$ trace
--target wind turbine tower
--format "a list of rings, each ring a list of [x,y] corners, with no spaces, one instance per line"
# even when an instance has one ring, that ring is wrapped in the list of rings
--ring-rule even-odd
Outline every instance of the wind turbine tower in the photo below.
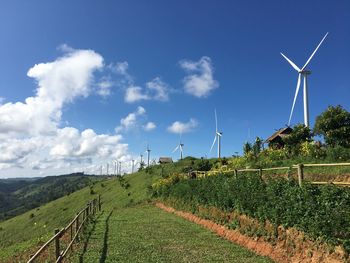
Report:
[[[135,160],[133,158],[132,160],[132,173],[134,173],[134,164]]]
[[[147,155],[147,165],[148,163],[147,167],[149,167],[150,163],[150,155],[151,149],[150,151],[149,146],[147,143],[147,151],[146,149]]]
[[[303,89],[304,117],[304,123],[306,127],[309,127],[309,110],[308,93],[308,89],[307,76],[311,74],[311,71],[307,70],[306,68],[317,51],[329,33],[327,32],[318,45],[311,55],[302,68],[300,68],[292,61],[286,56],[282,53],[280,53],[287,61],[298,73],[298,77],[296,89],[294,98],[288,123],[288,127],[290,124],[291,120],[296,100],[299,90],[301,82],[302,77],[303,79]]]
[[[183,147],[184,145],[181,140],[182,136],[182,134],[180,134],[180,141],[179,143],[173,151],[173,153],[177,151],[179,148],[180,154],[180,160],[184,159],[183,158]]]
[[[223,133],[218,131],[218,126],[217,117],[216,108],[215,110],[215,121],[216,127],[214,140],[212,145],[210,151],[211,152],[216,142],[217,139],[218,143],[218,157],[220,160],[221,156],[221,138],[223,134]]]

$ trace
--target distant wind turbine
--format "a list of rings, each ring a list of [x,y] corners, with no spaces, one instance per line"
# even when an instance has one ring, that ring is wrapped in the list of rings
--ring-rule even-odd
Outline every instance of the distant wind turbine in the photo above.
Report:
[[[147,167],[149,167],[150,163],[150,154],[151,150],[149,148],[149,144],[147,144],[147,150],[144,152],[147,152],[147,165],[148,163]]]
[[[184,159],[183,158],[183,147],[184,145],[181,140],[182,136],[182,132],[180,135],[180,139],[179,143],[173,151],[172,153],[176,152],[179,148],[180,151],[180,160]]]
[[[210,149],[210,153],[211,152],[215,144],[216,140],[218,140],[218,158],[221,158],[221,138],[223,133],[218,131],[218,126],[217,117],[216,108],[215,111],[215,123],[216,127],[214,140],[212,145]]]
[[[301,69],[293,62],[286,56],[282,53],[280,53],[287,61],[298,73],[298,77],[296,89],[294,98],[288,123],[288,127],[290,124],[291,120],[296,100],[299,91],[301,79],[303,76],[303,92],[304,98],[303,96],[304,104],[304,123],[306,127],[309,127],[309,112],[308,97],[307,76],[311,74],[311,71],[307,70],[306,69],[307,66],[327,36],[329,32],[327,32],[318,45],[304,65]]]

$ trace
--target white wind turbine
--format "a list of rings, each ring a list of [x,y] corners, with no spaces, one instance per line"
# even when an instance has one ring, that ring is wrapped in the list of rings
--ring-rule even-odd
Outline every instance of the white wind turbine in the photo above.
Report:
[[[309,113],[308,96],[307,79],[307,75],[311,75],[311,71],[305,69],[327,36],[329,32],[327,32],[314,51],[301,69],[287,57],[282,53],[280,53],[289,63],[298,73],[298,77],[296,89],[294,98],[288,123],[288,127],[290,124],[291,120],[296,100],[299,91],[301,79],[303,76],[303,86],[304,114],[304,123],[306,127],[309,127]]]
[[[182,134],[181,132],[180,137],[180,141],[179,143],[173,151],[172,153],[176,152],[179,148],[180,151],[180,160],[182,160],[183,156],[183,148],[184,144],[181,142]]]
[[[222,157],[221,156],[221,138],[223,133],[218,131],[218,126],[217,119],[216,108],[215,111],[215,123],[216,127],[214,140],[212,145],[210,149],[210,153],[211,152],[213,148],[216,141],[217,139],[218,141],[218,158]]]
[[[149,144],[147,144],[147,150],[144,152],[147,153],[147,167],[149,167],[150,163],[150,155],[151,149],[149,148]]]

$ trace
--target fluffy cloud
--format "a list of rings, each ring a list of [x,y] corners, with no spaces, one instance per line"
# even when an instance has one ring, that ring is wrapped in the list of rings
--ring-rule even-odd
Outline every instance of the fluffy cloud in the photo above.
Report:
[[[105,78],[102,81],[97,84],[98,89],[97,90],[97,94],[103,97],[107,97],[107,96],[111,95],[111,89],[113,85],[113,84],[109,79]]]
[[[169,90],[168,92],[169,88],[168,85],[164,82],[158,77],[156,77],[151,81],[147,83],[146,82],[146,87],[148,90],[150,94],[149,97],[153,98],[154,100],[163,101],[168,101],[169,99],[169,94],[168,96]]]
[[[112,157],[116,159],[121,157],[125,153],[127,149],[127,144],[120,144],[122,137],[121,135],[108,135],[102,134],[98,135],[91,129],[86,129],[80,133],[76,128],[66,127],[67,128],[60,129],[53,145],[50,151],[50,156],[60,159],[70,157],[94,157],[101,158]]]
[[[0,160],[0,164],[6,164],[7,168],[15,166],[21,167],[26,160],[28,154],[33,152],[44,144],[42,141],[38,140],[38,138],[30,138],[28,139],[9,139],[4,141],[0,143],[0,153],[1,151]]]
[[[0,135],[35,135],[46,134],[55,132],[56,128],[60,121],[64,104],[71,102],[77,97],[85,97],[89,95],[93,78],[93,72],[103,67],[103,57],[91,50],[75,50],[68,53],[52,62],[36,64],[34,67],[30,68],[27,74],[30,77],[35,79],[38,84],[36,91],[36,96],[27,98],[25,102],[7,103],[0,106]]]
[[[198,125],[198,122],[194,119],[191,118],[188,123],[183,123],[179,121],[175,121],[172,125],[167,128],[168,131],[172,133],[180,134],[192,132]]]
[[[183,79],[184,87],[184,91],[199,98],[203,97],[207,97],[214,89],[218,88],[219,84],[213,77],[213,68],[211,60],[209,57],[204,56],[198,61],[194,61],[186,60],[180,61],[180,65],[189,75]]]
[[[73,127],[58,128],[62,125],[62,110],[64,106],[72,102],[79,97],[86,97],[93,92],[94,82],[94,72],[101,72],[104,68],[102,56],[91,50],[75,50],[63,44],[59,49],[65,52],[62,56],[51,62],[38,64],[29,69],[27,75],[35,80],[37,87],[33,96],[26,98],[24,102],[10,102],[3,104],[0,100],[0,170],[7,169],[2,175],[7,176],[16,169],[21,168],[27,176],[31,174],[30,169],[35,170],[35,175],[45,172],[58,173],[54,171],[70,172],[77,169],[81,170],[83,165],[100,162],[109,159],[128,159],[128,144],[122,143],[122,135],[96,134],[95,130],[89,129],[81,131]],[[100,95],[109,95],[111,84],[108,79],[103,79],[98,85]],[[144,114],[144,108],[138,108],[138,114]],[[18,172],[13,176],[19,176]]]
[[[133,129],[135,129],[139,124],[140,118],[146,114],[146,110],[143,107],[139,106],[135,112],[129,113],[126,117],[121,119],[120,121],[120,125],[115,129],[117,133],[118,132],[127,131]]]
[[[126,89],[125,97],[124,98],[126,103],[131,103],[143,100],[149,100],[150,98],[147,94],[143,94],[143,90],[142,88],[137,86],[132,86],[132,85]]]
[[[140,86],[135,84],[133,77],[128,73],[129,64],[126,62],[119,62],[108,66],[111,70],[121,76],[122,78],[119,82],[119,86],[125,89],[124,101],[128,103],[132,103],[144,100],[148,100],[165,101],[169,100],[169,87],[164,81],[163,82],[159,76],[150,81],[145,84],[145,87]]]
[[[147,124],[143,126],[143,129],[146,131],[150,131],[155,129],[156,128],[156,124],[153,122],[148,122]]]

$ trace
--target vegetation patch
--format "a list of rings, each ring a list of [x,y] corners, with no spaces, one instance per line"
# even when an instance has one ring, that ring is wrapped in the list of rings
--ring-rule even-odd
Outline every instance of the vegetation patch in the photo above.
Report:
[[[154,189],[154,195],[162,200],[169,202],[176,208],[204,216],[233,228],[241,227],[245,234],[258,236],[262,235],[272,240],[280,238],[285,234],[277,232],[280,225],[285,229],[293,228],[304,233],[313,240],[322,240],[333,246],[342,246],[346,252],[349,252],[350,228],[350,189],[337,187],[330,185],[320,187],[307,184],[300,188],[296,181],[280,178],[269,178],[264,180],[255,174],[240,174],[237,178],[232,174],[212,176],[199,179],[184,179],[171,184],[157,185]],[[254,224],[248,224],[245,228],[241,220],[236,220],[232,214],[237,213],[256,220]],[[272,232],[268,233],[263,229],[267,221],[271,223]],[[209,212],[202,208],[213,209]]]

